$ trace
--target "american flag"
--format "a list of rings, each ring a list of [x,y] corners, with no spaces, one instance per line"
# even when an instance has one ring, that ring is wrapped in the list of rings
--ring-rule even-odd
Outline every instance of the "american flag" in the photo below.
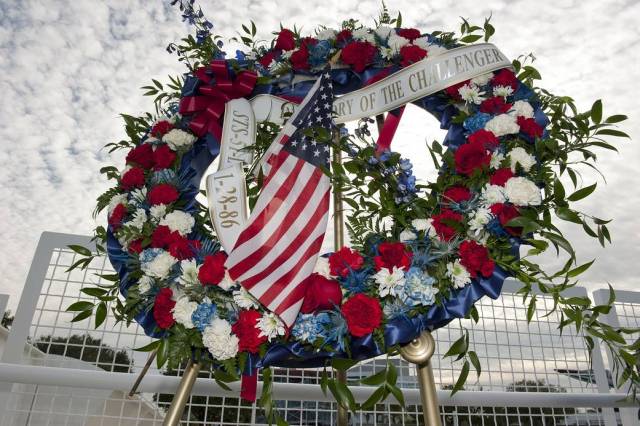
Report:
[[[240,234],[226,262],[226,266],[232,279],[237,281],[268,309],[276,314],[289,326],[293,324],[301,306],[306,290],[303,281],[313,272],[327,227],[329,204],[330,182],[319,166],[328,167],[330,148],[326,142],[319,142],[304,133],[307,128],[322,127],[331,133],[332,125],[333,90],[329,74],[324,72],[309,92],[300,108],[289,120],[271,146],[268,160],[269,168],[262,190],[246,226]]]

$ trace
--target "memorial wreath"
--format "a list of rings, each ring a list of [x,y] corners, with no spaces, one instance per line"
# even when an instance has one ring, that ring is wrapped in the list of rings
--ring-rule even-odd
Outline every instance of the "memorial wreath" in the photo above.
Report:
[[[252,400],[257,369],[263,369],[263,404],[271,420],[278,418],[271,404],[270,367],[325,367],[321,383],[346,407],[357,408],[347,386],[326,374],[326,367],[346,369],[358,361],[381,355],[391,356],[425,330],[434,330],[460,318],[480,319],[474,304],[484,296],[498,298],[504,278],[512,277],[522,282],[521,296],[531,320],[536,308],[534,288],[553,297],[563,327],[576,327],[592,348],[594,338],[601,338],[614,354],[616,373],[638,384],[637,345],[628,344],[623,336],[633,330],[612,328],[598,321],[614,301],[613,291],[608,305],[595,306],[586,298],[561,296],[593,262],[577,265],[575,251],[553,222],[557,219],[575,223],[603,245],[610,239],[606,221],[575,210],[571,204],[592,194],[597,184],[579,187],[579,166],[595,167],[595,149],[615,149],[604,138],[627,136],[614,126],[626,116],[603,117],[600,100],[589,111],[579,112],[571,98],[556,96],[534,85],[541,78],[527,56],[511,62],[488,41],[495,31],[489,20],[477,27],[464,20],[459,33],[403,28],[401,16],[391,18],[385,8],[371,29],[351,18],[336,30],[322,27],[309,37],[282,27],[271,41],[257,41],[255,24],[246,25],[237,40],[247,48],[229,59],[222,50],[223,44],[194,2],[179,2],[183,15],[198,32],[167,48],[186,64],[189,72],[164,84],[155,80],[143,89],[154,98],[155,112],[136,117],[123,114],[127,139],[106,145],[110,151],[126,150],[126,168],[104,167],[101,171],[115,185],[99,197],[95,214],[107,210],[108,227],[96,227],[97,254],[73,245],[83,257],[72,267],[87,267],[95,256],[107,254],[117,274],[101,276],[113,282],[81,290],[98,301],[73,303],[68,310],[77,312],[76,322],[95,314],[96,327],[105,320],[109,306],[118,321],[137,321],[155,341],[140,350],[157,352],[158,365],[174,367],[191,358],[210,365],[221,385],[244,377],[243,397]],[[428,143],[425,152],[439,172],[436,179],[425,184],[415,177],[411,161],[391,150],[391,140],[407,102],[428,111],[448,133],[442,142]],[[329,214],[329,187],[343,200],[350,244],[319,256]],[[454,391],[462,388],[472,367],[480,374],[480,362],[470,343],[465,329],[446,353],[463,363]],[[359,382],[379,387],[362,407],[367,408],[391,395],[403,403],[392,362],[386,369]],[[550,273],[541,269],[533,257],[549,249],[562,250],[569,256],[560,270]],[[207,191],[200,191],[200,181],[217,157],[219,170],[207,177]],[[368,127],[386,111],[375,141]],[[353,134],[343,124],[357,120]]]

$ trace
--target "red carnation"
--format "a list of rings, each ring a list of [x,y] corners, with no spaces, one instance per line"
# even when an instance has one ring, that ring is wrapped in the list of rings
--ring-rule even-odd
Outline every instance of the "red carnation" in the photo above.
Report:
[[[367,65],[371,63],[373,60],[377,51],[376,47],[371,43],[364,41],[354,41],[347,44],[343,49],[341,54],[341,58],[344,63],[350,65],[357,72],[363,72]]]
[[[494,86],[510,86],[515,91],[518,85],[518,81],[514,73],[510,70],[505,68],[506,69],[502,69],[495,74],[490,83]]]
[[[427,51],[418,46],[414,45],[405,45],[400,49],[401,61],[401,66],[405,67],[411,64],[419,61],[427,56]]]
[[[308,70],[310,67],[308,60],[309,56],[309,52],[307,47],[304,43],[303,45],[291,55],[290,59],[293,69],[298,70]]]
[[[137,254],[141,253],[142,249],[142,239],[137,239],[129,243],[128,249],[129,253],[133,254]]]
[[[287,29],[282,29],[278,35],[275,46],[275,49],[280,49],[286,51],[293,50],[295,47],[295,38],[294,34],[291,30]]]
[[[148,195],[148,199],[151,205],[165,204],[169,204],[177,200],[179,196],[177,189],[173,185],[169,184],[160,184],[155,186],[149,191]]]
[[[339,283],[335,280],[329,279],[317,273],[314,273],[304,280],[304,285],[306,285],[305,296],[300,312],[306,314],[316,312],[322,310],[331,310],[336,306],[340,307],[342,300],[342,292]]]
[[[129,152],[126,157],[126,161],[128,164],[132,164],[141,166],[144,170],[150,169],[153,165],[153,150],[150,144],[143,143],[143,144],[137,146],[130,151]]]
[[[169,242],[168,249],[169,253],[176,259],[181,260],[189,259],[193,258],[195,254],[195,250],[194,241],[189,240],[181,235],[177,232],[173,232],[171,236],[174,236],[173,241]]]
[[[476,278],[478,273],[485,277],[489,277],[493,272],[495,264],[489,257],[488,249],[474,241],[466,240],[460,244],[459,249],[460,262],[470,273],[471,277]]]
[[[169,288],[162,288],[156,296],[153,308],[153,316],[157,324],[160,329],[167,329],[174,325],[175,321],[172,314],[172,310],[177,303],[171,299],[173,294],[172,290]]]
[[[378,299],[359,293],[346,301],[342,307],[342,314],[346,321],[350,333],[356,337],[362,337],[373,332],[376,328],[380,326],[382,318],[382,312]]]
[[[403,243],[397,242],[384,242],[379,244],[378,249],[379,255],[375,256],[374,260],[377,271],[385,267],[391,272],[394,266],[395,267],[406,270],[410,266],[413,254],[411,253]]]
[[[499,146],[500,142],[493,132],[481,129],[473,133],[468,136],[468,143],[479,143],[483,146],[488,150],[493,150]]]
[[[491,185],[504,186],[510,178],[514,177],[514,173],[512,172],[510,168],[502,168],[495,171],[491,176],[489,181]]]
[[[444,191],[443,195],[443,199],[447,202],[452,202],[459,203],[463,201],[468,201],[471,197],[471,191],[467,188],[463,186],[458,185],[449,188]]]
[[[447,95],[454,99],[458,101],[462,99],[460,94],[459,91],[460,88],[470,83],[470,80],[467,80],[451,86],[450,86],[443,90],[447,93]]]
[[[154,149],[153,154],[154,170],[160,170],[168,168],[172,165],[176,157],[176,154],[168,145],[164,144]]]
[[[130,169],[121,176],[120,185],[123,190],[128,191],[134,188],[142,187],[145,182],[144,170],[138,167],[135,167]]]
[[[261,344],[267,341],[267,336],[260,336],[260,331],[257,326],[257,323],[262,316],[259,311],[252,309],[240,311],[237,322],[232,325],[232,330],[239,340],[239,351],[243,352],[258,353]]]
[[[158,122],[152,127],[151,131],[151,135],[157,138],[160,138],[174,128],[173,124],[166,120],[163,120]]]
[[[113,210],[111,214],[108,218],[108,224],[111,225],[114,230],[120,227],[123,220],[127,213],[127,207],[123,204],[118,204]]]
[[[510,235],[519,236],[522,232],[522,227],[516,227],[506,226],[506,224],[513,219],[520,216],[520,214],[516,207],[510,204],[497,203],[491,206],[490,209],[493,214],[497,217],[500,223]]]
[[[151,236],[151,248],[165,248],[172,240],[172,232],[168,226],[164,225],[160,225],[156,227]]]
[[[269,51],[262,57],[257,61],[263,66],[263,67],[268,68],[273,60],[275,59],[278,53],[279,52],[273,51]]]
[[[352,33],[350,30],[346,29],[337,33],[336,38],[336,43],[339,44],[345,43],[351,39],[352,37]]]
[[[455,236],[457,232],[455,228],[451,226],[452,221],[453,222],[461,223],[464,217],[460,214],[448,209],[443,209],[440,214],[432,216],[432,224],[437,234],[441,239],[445,241],[449,241]]]
[[[413,41],[421,36],[421,32],[417,29],[412,28],[408,28],[406,29],[402,29],[398,30],[397,34],[402,37],[408,39],[413,42]]]
[[[221,282],[225,275],[225,271],[224,264],[228,256],[223,252],[218,252],[212,255],[209,255],[204,258],[204,262],[200,268],[198,273],[198,277],[203,286],[213,285],[217,285]]]
[[[511,109],[512,104],[506,103],[503,97],[493,97],[483,101],[480,105],[480,111],[484,113],[495,114],[495,115],[505,113]]]
[[[539,125],[536,122],[533,118],[526,118],[518,115],[517,119],[517,123],[520,127],[520,131],[525,134],[533,138],[538,138],[542,137],[543,133],[543,128]]]
[[[364,262],[362,256],[356,251],[354,251],[347,247],[344,247],[330,255],[329,259],[330,273],[335,276],[339,276],[343,277],[349,274],[350,270],[357,270],[361,268]]]
[[[483,166],[488,166],[490,163],[491,155],[481,143],[466,143],[458,148],[454,154],[455,166],[457,172],[469,176],[476,170],[482,169]]]

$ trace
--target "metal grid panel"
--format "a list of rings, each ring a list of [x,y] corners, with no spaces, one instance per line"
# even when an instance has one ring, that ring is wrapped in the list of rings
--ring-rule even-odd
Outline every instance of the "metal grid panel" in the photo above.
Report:
[[[483,374],[478,382],[469,384],[468,390],[506,390],[509,385],[525,378],[534,380],[528,391],[548,391],[550,386],[559,386],[569,392],[595,392],[595,387],[569,379],[554,370],[559,368],[572,369],[588,368],[587,353],[581,338],[566,331],[561,339],[557,334],[558,315],[542,318],[543,312],[537,312],[531,324],[526,323],[526,308],[513,293],[517,286],[506,284],[505,292],[499,300],[484,299],[478,304],[481,320],[477,325],[463,319],[462,324],[471,329],[471,341],[482,362]],[[50,353],[53,345],[43,345],[49,335],[65,339],[72,335],[88,336],[102,340],[100,344],[83,338],[78,343],[60,342],[53,346],[67,356],[73,351],[103,353],[106,345],[127,355],[129,362],[113,359],[107,362],[98,358],[88,363],[107,370],[137,373],[146,361],[147,354],[131,351],[150,342],[136,323],[127,329],[123,324],[116,324],[111,317],[97,330],[93,328],[92,319],[69,323],[74,314],[63,312],[73,301],[93,299],[79,291],[85,284],[102,282],[96,274],[113,273],[105,258],[96,259],[87,271],[65,271],[77,259],[57,233],[56,246],[35,262],[46,262],[47,267],[29,328],[30,342]],[[144,424],[160,417],[169,404],[166,397],[144,394],[128,400],[122,391],[92,393],[71,388],[16,385],[8,401],[3,424]],[[600,414],[581,408],[531,409],[500,407],[458,407],[441,407],[445,424],[468,425],[502,425],[573,424],[596,425],[603,424]],[[187,409],[190,420],[184,424],[259,424],[263,422],[260,411],[236,398],[193,395]],[[281,411],[292,424],[334,424],[336,403],[290,400],[277,402]],[[408,425],[421,424],[422,420],[417,406],[409,406],[403,412],[398,405],[380,404],[373,410],[352,416],[352,423],[364,425],[403,424]],[[438,345],[433,361],[436,380],[444,389],[456,380],[459,366],[441,358],[451,342],[460,337],[456,322],[449,327],[437,331],[435,335]],[[275,381],[290,383],[318,383],[319,370],[276,369]],[[413,388],[417,387],[414,367],[399,359],[393,359],[398,368],[400,387]],[[22,363],[59,366],[66,358],[48,356],[31,347]],[[382,357],[358,365],[348,372],[351,379],[370,375],[386,364],[386,359]],[[551,307],[549,298],[539,297],[540,307]],[[162,374],[152,366],[148,374]]]

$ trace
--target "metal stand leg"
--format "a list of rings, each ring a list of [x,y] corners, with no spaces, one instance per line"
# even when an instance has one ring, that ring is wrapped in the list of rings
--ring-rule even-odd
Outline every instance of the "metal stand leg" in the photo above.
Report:
[[[417,372],[425,425],[430,426],[441,426],[441,421],[434,378],[432,368],[430,361],[435,349],[435,342],[430,332],[424,331],[419,337],[400,349],[401,356],[407,361],[416,364]]]
[[[195,363],[190,360],[186,367],[179,385],[163,422],[163,426],[177,426],[179,423],[194,384],[198,376],[201,367],[199,363]]]
[[[128,395],[129,398],[132,398],[136,392],[142,380],[148,371],[152,362],[156,357],[157,353],[157,349],[150,354],[144,366],[136,380],[130,391]]]

